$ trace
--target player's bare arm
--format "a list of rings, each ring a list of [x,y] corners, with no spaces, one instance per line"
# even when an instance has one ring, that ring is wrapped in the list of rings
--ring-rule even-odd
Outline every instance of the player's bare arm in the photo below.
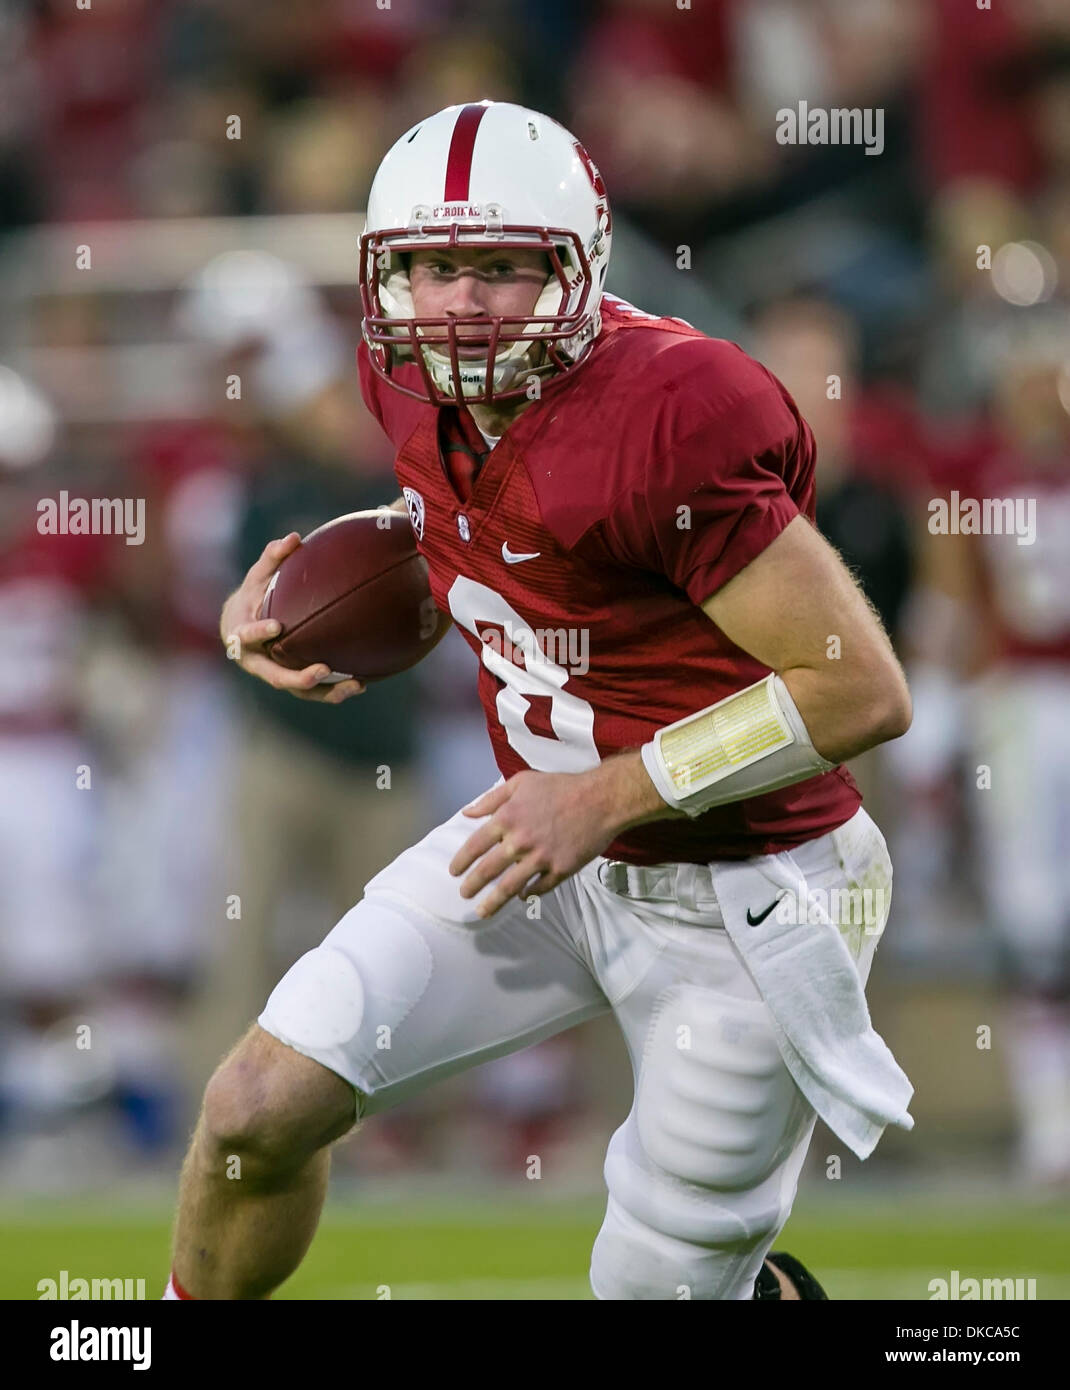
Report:
[[[904,675],[876,614],[833,549],[805,519],[797,516],[762,553],[701,606],[728,638],[781,677],[795,704],[818,755],[833,765],[907,731],[912,707]],[[473,897],[490,883],[496,885],[479,906],[480,916],[490,916],[516,894],[548,892],[598,854],[624,829],[678,814],[662,798],[635,749],[579,774],[520,773],[465,808],[472,817],[490,817],[460,850],[450,867],[455,876],[473,868],[461,886],[462,896]]]
[[[801,516],[794,519],[762,553],[702,605],[707,615],[732,641],[781,676],[797,706],[816,751],[830,762],[841,763],[884,741],[902,736],[910,726],[912,710],[906,679],[876,613],[839,558],[817,530]]]

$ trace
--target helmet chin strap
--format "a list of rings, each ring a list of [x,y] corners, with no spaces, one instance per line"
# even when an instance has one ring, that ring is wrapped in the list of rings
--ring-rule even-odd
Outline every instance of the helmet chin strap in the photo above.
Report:
[[[495,394],[508,390],[525,370],[533,370],[530,361],[534,350],[539,344],[519,343],[510,345],[506,351],[497,353],[493,373],[493,386]],[[446,395],[457,398],[457,393],[454,387],[452,364],[449,358],[436,348],[425,346],[422,350],[434,385]],[[485,395],[489,367],[486,359],[462,359],[459,364],[461,369],[461,399]]]

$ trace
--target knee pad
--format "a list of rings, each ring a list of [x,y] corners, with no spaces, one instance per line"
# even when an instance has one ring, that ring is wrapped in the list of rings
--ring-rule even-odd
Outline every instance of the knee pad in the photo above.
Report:
[[[632,1114],[610,1142],[604,1171],[609,1194],[606,1217],[592,1257],[592,1288],[602,1298],[749,1298],[764,1254],[787,1219],[815,1116],[782,1062],[765,1006],[681,984],[660,998],[648,1037]]]
[[[666,1237],[633,1216],[611,1196],[592,1252],[589,1277],[594,1298],[604,1301],[730,1300],[750,1298],[767,1248],[776,1237],[770,1234],[757,1251],[727,1243],[713,1248]]]
[[[309,951],[297,960],[269,998],[268,1005],[273,1023],[286,1035],[299,1038],[305,1048],[329,1049],[349,1042],[360,1030],[365,1014],[365,991],[359,970],[351,958],[341,951],[328,945],[322,945]]]
[[[797,1127],[808,1107],[783,1063],[766,1006],[759,1001],[741,1000],[692,985],[677,985],[658,1000],[648,1037],[636,1095],[635,1115],[639,1141],[651,1164],[670,1179],[710,1191],[733,1192],[754,1189],[764,1181],[794,1145]]]
[[[390,1038],[420,1000],[432,975],[432,953],[424,937],[393,904],[364,900],[339,923],[320,945],[299,958],[273,990],[257,1023],[284,1043],[340,1075],[367,1097],[376,1090],[379,1060],[391,1056]],[[368,1108],[367,1098],[359,1110],[362,1117]]]

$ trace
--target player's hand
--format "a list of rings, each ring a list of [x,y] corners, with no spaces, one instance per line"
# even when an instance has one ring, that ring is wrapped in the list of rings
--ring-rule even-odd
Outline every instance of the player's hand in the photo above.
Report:
[[[479,902],[478,915],[487,919],[514,896],[540,895],[551,891],[601,852],[613,841],[620,825],[620,807],[604,792],[608,785],[599,768],[587,773],[557,774],[529,771],[521,772],[464,808],[464,814],[474,818],[489,817],[456,854],[448,869],[454,877],[472,869],[460,887],[461,897],[471,898],[493,881],[495,887]]]
[[[294,671],[272,660],[264,651],[264,644],[279,635],[280,625],[275,619],[261,620],[259,616],[267,589],[273,575],[286,557],[300,546],[300,536],[296,531],[283,538],[270,542],[246,575],[240,587],[227,599],[221,614],[220,634],[229,655],[248,673],[299,698],[330,704],[339,704],[352,695],[363,693],[365,685],[358,680],[347,680],[330,684],[320,684],[330,674],[330,668],[321,663]]]

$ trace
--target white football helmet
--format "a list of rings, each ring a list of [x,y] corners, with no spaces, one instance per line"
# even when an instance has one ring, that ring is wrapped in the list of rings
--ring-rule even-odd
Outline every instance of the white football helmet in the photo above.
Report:
[[[445,108],[407,131],[382,160],[369,193],[366,228],[360,242],[360,288],[364,315],[363,330],[373,368],[388,383],[405,394],[440,406],[458,400],[486,404],[523,396],[529,377],[567,371],[582,359],[601,328],[600,306],[611,248],[611,215],[603,180],[582,144],[554,119],[514,104],[485,102]],[[463,338],[464,347],[487,345],[487,358],[458,358],[457,318],[416,318],[403,254],[440,247],[538,248],[548,255],[552,269],[530,317],[487,318],[487,337]],[[394,374],[398,362],[416,362],[424,389],[402,385]]]

